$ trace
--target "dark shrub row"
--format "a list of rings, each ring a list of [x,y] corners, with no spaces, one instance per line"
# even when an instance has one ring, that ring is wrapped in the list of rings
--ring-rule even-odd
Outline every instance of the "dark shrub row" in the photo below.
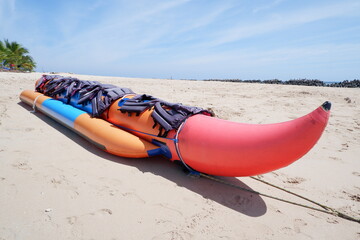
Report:
[[[327,84],[327,86],[332,87],[336,87],[353,88],[360,88],[360,80],[358,79],[356,79],[354,80],[349,81],[347,80],[341,82],[335,83]]]
[[[211,81],[232,82],[237,82],[252,83],[273,84],[292,85],[313,86],[337,87],[352,88],[360,88],[360,80],[356,79],[352,80],[351,81],[347,80],[341,82],[331,83],[326,83],[320,80],[316,79],[292,79],[287,81],[283,81],[278,79],[264,80],[251,80],[231,79],[208,79],[204,81]]]

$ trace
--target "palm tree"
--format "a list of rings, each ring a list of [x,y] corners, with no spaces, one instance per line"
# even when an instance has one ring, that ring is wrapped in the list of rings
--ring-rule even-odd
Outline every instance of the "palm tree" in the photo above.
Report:
[[[36,66],[36,64],[31,56],[27,55],[23,56],[22,57],[20,60],[18,67],[22,70],[28,71],[32,71]]]
[[[6,52],[5,54],[6,48],[3,42],[1,40],[0,42],[0,64],[2,65],[6,57]]]
[[[16,42],[10,42],[6,39],[5,38],[4,42],[0,41],[0,63],[2,63],[4,67],[5,66],[10,68],[11,69],[32,71],[36,66],[36,64],[33,59],[30,55],[28,55],[29,51],[20,44]]]

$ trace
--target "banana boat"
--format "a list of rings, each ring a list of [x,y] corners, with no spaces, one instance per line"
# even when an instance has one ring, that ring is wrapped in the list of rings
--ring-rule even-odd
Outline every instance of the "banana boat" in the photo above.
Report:
[[[154,156],[163,156],[172,161],[180,161],[190,170],[218,176],[250,176],[266,173],[287,166],[302,157],[314,146],[321,136],[327,124],[330,114],[331,102],[326,102],[310,113],[302,117],[290,121],[273,124],[250,124],[233,122],[213,117],[211,112],[200,108],[169,103],[148,95],[139,95],[126,88],[122,88],[97,82],[81,81],[75,78],[66,78],[55,75],[45,75],[37,81],[35,90],[24,90],[20,95],[20,100],[38,110],[76,132],[106,152],[127,158],[140,158]]]

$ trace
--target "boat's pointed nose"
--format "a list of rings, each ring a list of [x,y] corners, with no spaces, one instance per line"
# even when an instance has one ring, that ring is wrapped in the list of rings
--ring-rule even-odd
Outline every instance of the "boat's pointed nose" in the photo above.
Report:
[[[322,104],[322,108],[326,111],[330,111],[332,105],[331,102],[327,101]]]

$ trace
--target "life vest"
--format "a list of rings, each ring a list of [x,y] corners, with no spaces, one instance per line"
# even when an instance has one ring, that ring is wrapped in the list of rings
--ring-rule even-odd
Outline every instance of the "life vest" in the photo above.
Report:
[[[93,117],[100,117],[111,104],[118,99],[122,98],[118,103],[120,113],[138,116],[145,111],[151,109],[155,110],[150,114],[154,121],[154,129],[159,123],[160,127],[158,137],[166,137],[169,131],[179,128],[182,123],[189,117],[196,114],[204,114],[213,117],[213,113],[207,110],[197,107],[186,106],[179,103],[170,103],[146,94],[135,94],[130,88],[122,88],[109,84],[104,84],[94,81],[82,81],[76,78],[57,76],[59,75],[45,75],[36,83],[36,91],[40,92],[48,96],[62,101],[66,103],[82,109],[87,112]],[[132,97],[127,98],[126,95],[131,95]]]
[[[116,100],[128,94],[135,94],[130,88],[122,88],[109,84],[102,84],[96,81],[83,81],[76,78],[57,76],[59,75],[43,75],[42,79],[36,84],[36,91],[40,92],[47,96],[61,100],[66,103],[73,105],[72,102],[83,106],[91,104],[91,108],[84,108],[83,110],[87,111],[92,117],[100,117],[103,112]]]
[[[138,116],[145,111],[153,108],[154,110],[151,115],[155,123],[153,127],[154,129],[158,123],[161,126],[158,137],[166,137],[168,132],[174,129],[178,129],[181,124],[189,117],[199,113],[211,116],[213,114],[208,111],[198,107],[192,107],[183,105],[180,103],[170,103],[154,97],[149,95],[144,94],[142,95],[136,95],[135,97],[127,99],[123,99],[123,102],[119,102],[120,110],[122,113],[126,113],[130,114],[134,113]]]

